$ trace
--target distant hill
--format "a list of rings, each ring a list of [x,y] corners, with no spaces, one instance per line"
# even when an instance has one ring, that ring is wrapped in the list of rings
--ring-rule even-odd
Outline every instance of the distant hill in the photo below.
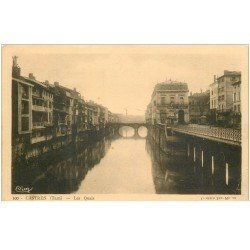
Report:
[[[119,120],[120,122],[129,123],[141,123],[145,122],[145,116],[141,115],[142,116],[138,115],[127,115],[127,116],[123,114],[117,114],[118,118],[119,116]]]

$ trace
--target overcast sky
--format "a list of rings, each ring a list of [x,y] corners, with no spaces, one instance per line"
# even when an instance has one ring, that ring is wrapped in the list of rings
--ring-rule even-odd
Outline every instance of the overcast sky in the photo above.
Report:
[[[206,90],[213,79],[213,74],[222,75],[224,70],[242,70],[243,65],[246,61],[247,46],[130,46],[126,46],[34,46],[30,47],[26,46],[16,46],[12,53],[18,56],[18,63],[21,68],[21,74],[26,76],[31,72],[35,75],[36,79],[42,81],[49,80],[50,84],[56,81],[65,86],[72,88],[76,87],[86,100],[93,100],[106,106],[114,113],[125,113],[126,107],[129,114],[144,115],[146,107],[149,102],[155,84],[170,78],[174,80],[187,82],[191,92],[200,92],[200,89]]]

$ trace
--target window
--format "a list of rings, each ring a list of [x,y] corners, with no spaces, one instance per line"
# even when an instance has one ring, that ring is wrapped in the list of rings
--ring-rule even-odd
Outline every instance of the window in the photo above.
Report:
[[[170,104],[174,104],[174,97],[170,97]]]
[[[184,104],[184,97],[181,96],[180,99],[180,103],[183,104]]]
[[[238,112],[241,112],[240,107],[240,103],[238,106]]]
[[[238,92],[238,101],[242,100],[240,98],[240,92]]]
[[[29,99],[29,87],[21,84],[21,92],[22,98],[27,99]]]
[[[236,102],[236,93],[233,93],[233,101]]]
[[[211,91],[211,95],[213,95],[213,91]]]
[[[22,100],[22,104],[21,111],[22,114],[29,114],[29,102],[24,100]]]
[[[237,107],[238,106],[234,105],[234,111],[236,111]]]
[[[221,100],[224,100],[224,95],[222,95],[221,98]]]
[[[165,96],[161,96],[161,104],[164,105],[165,103]]]
[[[53,122],[52,121],[52,115],[50,111],[49,116],[49,123]]]
[[[29,118],[27,117],[22,117],[21,122],[21,131],[29,131]]]

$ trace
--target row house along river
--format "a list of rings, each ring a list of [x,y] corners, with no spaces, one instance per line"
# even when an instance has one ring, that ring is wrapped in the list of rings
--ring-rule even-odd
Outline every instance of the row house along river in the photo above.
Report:
[[[128,127],[124,127],[119,130],[120,136],[114,135],[110,135],[88,145],[83,144],[69,146],[63,150],[46,157],[46,162],[42,159],[38,159],[24,169],[22,167],[22,173],[16,173],[15,180],[18,185],[25,185],[29,179],[29,183],[33,188],[31,193],[38,194],[68,194],[72,193],[81,194],[120,194],[124,193],[165,194],[240,194],[241,171],[240,167],[236,167],[228,172],[228,169],[217,169],[213,166],[200,166],[189,157],[189,146],[182,140],[177,148],[173,148],[169,151],[164,151],[151,136],[145,127],[141,127],[138,132],[139,138],[133,138],[134,130]],[[31,169],[37,169],[35,174]]]

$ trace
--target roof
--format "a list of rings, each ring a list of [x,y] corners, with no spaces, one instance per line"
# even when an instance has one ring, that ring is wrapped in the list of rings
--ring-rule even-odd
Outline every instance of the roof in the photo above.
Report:
[[[60,85],[56,86],[55,87],[63,89],[65,91],[69,92],[70,93],[72,98],[77,99],[81,98],[80,97],[80,93],[76,91]]]
[[[241,75],[241,71],[232,71],[224,70],[224,74],[216,79],[219,79],[225,76],[240,76]]]
[[[236,85],[241,84],[241,80],[237,80],[239,81],[235,81],[233,84],[232,82],[232,85]]]
[[[173,81],[174,82],[170,82],[166,83],[166,82],[156,84],[155,89],[156,91],[161,90],[168,90],[175,91],[173,90],[180,91],[188,91],[188,87],[187,83],[185,83]]]
[[[207,91],[199,93],[194,93],[188,97],[193,97],[197,98],[201,97],[199,98],[205,97],[209,97],[210,96],[210,92],[208,89]]]
[[[48,86],[43,83],[38,81],[34,79],[32,79],[28,77],[20,76],[19,79],[26,81],[33,82],[31,83],[37,84],[42,87],[46,89],[48,89]]]

